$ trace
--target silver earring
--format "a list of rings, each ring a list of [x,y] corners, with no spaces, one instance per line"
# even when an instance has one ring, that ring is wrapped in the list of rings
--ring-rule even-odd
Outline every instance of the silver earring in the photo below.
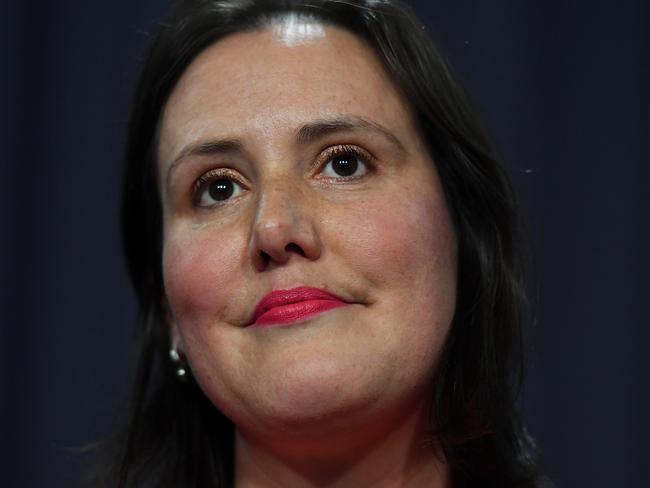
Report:
[[[181,380],[185,380],[187,375],[187,371],[182,358],[177,349],[174,347],[170,349],[169,354],[171,360],[176,367],[176,374],[177,378]]]

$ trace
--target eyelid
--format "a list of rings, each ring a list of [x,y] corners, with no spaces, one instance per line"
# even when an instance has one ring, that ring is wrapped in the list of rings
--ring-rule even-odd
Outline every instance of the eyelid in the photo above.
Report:
[[[249,185],[239,172],[231,168],[214,168],[201,175],[194,184],[191,191],[192,200],[197,207],[202,194],[207,185],[216,179],[225,178],[233,180],[245,190],[249,190]]]
[[[330,146],[320,153],[315,162],[314,166],[320,173],[327,163],[337,156],[345,154],[352,154],[359,158],[366,166],[369,171],[374,170],[376,163],[376,158],[368,151],[358,146],[349,144],[342,144],[334,146]],[[338,180],[355,179],[362,178],[358,176],[356,177],[339,177]]]
[[[345,154],[351,154],[359,158],[369,171],[373,170],[377,161],[372,154],[366,150],[358,146],[350,144],[341,144],[328,147],[319,154],[312,166],[320,172],[331,160],[337,156]],[[245,178],[237,171],[231,168],[226,167],[210,169],[200,176],[195,182],[191,190],[191,197],[195,206],[201,207],[199,203],[206,186],[216,179],[225,178],[232,180],[241,186],[243,190],[249,190],[250,186]],[[338,178],[326,177],[322,177],[323,179],[338,180],[351,180],[363,178],[365,175],[361,176],[339,177]],[[228,203],[225,200],[223,204]]]

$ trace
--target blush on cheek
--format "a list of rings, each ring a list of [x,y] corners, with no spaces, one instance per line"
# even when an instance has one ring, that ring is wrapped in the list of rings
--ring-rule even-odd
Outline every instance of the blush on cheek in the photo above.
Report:
[[[175,319],[180,323],[197,323],[208,317],[214,319],[228,302],[227,294],[228,284],[235,276],[238,257],[231,240],[224,238],[217,239],[201,232],[184,229],[184,231],[168,235],[165,241],[163,251],[163,272],[166,295]]]
[[[455,259],[453,231],[444,204],[429,198],[398,202],[386,200],[364,208],[363,215],[359,215],[354,224],[355,231],[350,237],[350,242],[360,254],[359,262],[376,264],[371,268],[379,270],[384,277],[391,272],[400,273],[415,271],[425,265],[430,265],[434,262],[453,264]]]

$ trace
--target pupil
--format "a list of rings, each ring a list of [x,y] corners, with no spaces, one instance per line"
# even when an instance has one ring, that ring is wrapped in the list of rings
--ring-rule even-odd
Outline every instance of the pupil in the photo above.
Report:
[[[232,181],[225,179],[220,179],[214,181],[210,183],[209,188],[209,193],[211,197],[215,200],[220,201],[228,199],[232,195],[234,191],[234,187]]]
[[[355,156],[348,155],[342,155],[335,157],[332,163],[333,169],[338,175],[343,176],[349,176],[355,173],[358,167],[358,162]]]

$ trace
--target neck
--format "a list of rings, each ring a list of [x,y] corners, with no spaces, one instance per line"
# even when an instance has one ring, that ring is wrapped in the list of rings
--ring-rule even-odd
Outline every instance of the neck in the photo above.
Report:
[[[327,487],[331,488],[355,486],[400,487],[419,487],[446,488],[450,486],[450,471],[435,443],[426,439],[426,413],[422,407],[408,415],[389,419],[384,418],[374,426],[366,423],[358,428],[330,429],[328,433],[310,437],[302,435],[291,438],[285,434],[275,439],[271,436],[260,437],[238,430],[236,434],[236,445],[235,486],[239,488],[277,487]]]

